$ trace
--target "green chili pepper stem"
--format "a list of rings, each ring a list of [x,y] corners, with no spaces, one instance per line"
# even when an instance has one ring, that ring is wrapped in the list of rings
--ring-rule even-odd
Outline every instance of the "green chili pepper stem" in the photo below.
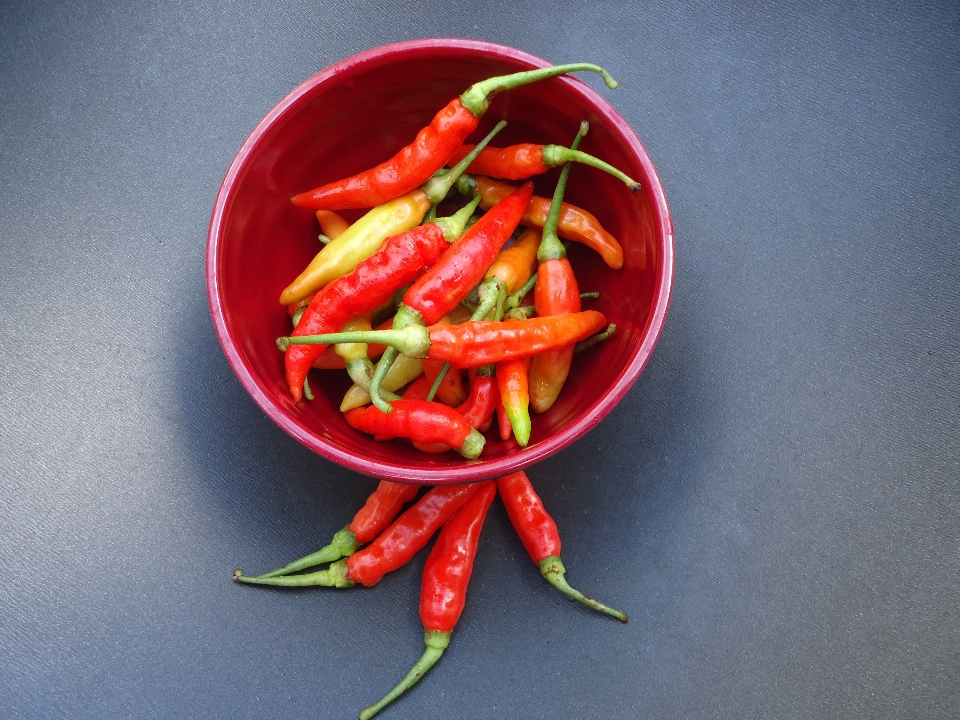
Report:
[[[458,192],[465,196],[472,196],[477,193],[476,186],[476,181],[474,176],[467,174],[463,174],[457,181],[456,185]]]
[[[479,303],[471,316],[471,321],[480,321],[485,319],[490,312],[496,309],[503,295],[505,288],[505,284],[498,278],[493,277],[485,279],[480,285],[478,292]]]
[[[424,638],[426,648],[422,656],[401,681],[378,702],[365,708],[359,715],[360,720],[369,720],[386,706],[419,681],[428,670],[439,660],[449,643],[451,633],[435,630],[426,630]]]
[[[318,550],[275,570],[250,579],[256,580],[287,575],[315,566],[333,562],[350,555],[361,547],[354,534],[348,527],[344,528],[335,533],[329,544]]]
[[[429,331],[426,326],[410,325],[400,329],[387,329],[363,331],[352,331],[317,335],[287,336],[279,338],[276,343],[283,352],[291,345],[299,344],[303,345],[334,344],[346,342],[352,342],[387,345],[412,358],[426,358],[430,346]]]
[[[475,148],[448,171],[434,176],[420,187],[434,206],[440,203],[447,195],[450,189],[455,185],[462,174],[496,135],[508,124],[502,119]]]
[[[303,397],[309,401],[311,401],[314,399],[314,395],[310,386],[308,378],[305,378],[303,385]]]
[[[480,81],[469,87],[460,97],[461,104],[476,117],[482,116],[487,109],[493,96],[499,92],[541,80],[576,71],[588,71],[600,74],[608,88],[615,89],[618,84],[608,71],[598,65],[587,63],[572,63],[519,72],[502,76],[497,76]]]
[[[571,163],[567,162],[564,166],[554,192],[550,208],[542,230],[542,238],[537,254],[538,262],[545,262],[551,260],[560,260],[566,258],[566,249],[556,233],[562,206],[562,201],[570,171]],[[576,150],[580,142],[589,130],[588,122],[582,122],[578,133],[571,146],[571,150]]]
[[[536,313],[536,309],[534,305],[529,305],[527,306],[521,306],[511,309],[505,313],[505,319],[511,319],[525,320],[533,317]]]
[[[454,242],[464,233],[468,223],[480,201],[480,195],[475,195],[471,202],[449,217],[437,218],[432,221],[442,230],[445,239],[449,242]]]
[[[345,560],[338,560],[325,569],[313,573],[267,577],[253,577],[245,576],[241,570],[235,570],[234,577],[236,581],[250,584],[267,585],[283,587],[307,587],[318,586],[343,588],[350,587],[355,583],[347,577],[348,569]]]
[[[318,241],[325,245],[330,243],[332,240],[331,238],[321,233],[321,234],[318,235]]]
[[[382,389],[382,383],[397,356],[401,351],[394,347],[388,347],[377,364],[368,392],[375,407],[384,413],[392,412],[393,408],[388,401],[400,398]],[[409,326],[425,329],[421,314],[402,302],[399,305],[392,324],[392,330],[402,331]],[[389,393],[389,398],[383,399]],[[429,347],[429,340],[426,346]]]
[[[641,188],[641,184],[633,180],[623,172],[615,167],[596,157],[580,151],[558,145],[545,145],[542,149],[543,164],[549,167],[554,167],[562,165],[568,162],[578,162],[604,171],[620,180],[629,187],[631,192],[636,192]]]
[[[513,293],[507,296],[505,303],[505,309],[509,311],[519,307],[523,299],[536,285],[538,275],[534,272],[523,286]]]
[[[397,356],[401,353],[395,348],[391,347],[387,347],[379,360],[375,369],[374,375],[367,390],[373,405],[385,413],[392,412],[393,408],[383,397],[385,391],[382,386],[385,378]]]
[[[432,401],[436,395],[443,380],[451,366],[449,362],[444,364],[434,381],[425,399],[428,401]]]
[[[586,292],[580,293],[581,300],[590,299],[594,300],[599,299],[600,295],[600,291],[592,291],[590,292]]]
[[[559,557],[555,555],[551,555],[538,563],[542,575],[557,589],[569,597],[582,603],[595,610],[612,616],[624,623],[628,621],[627,614],[609,607],[583,594],[569,585],[565,579],[565,569]]]
[[[617,325],[610,323],[605,330],[586,339],[575,344],[575,348],[574,352],[578,353],[612,337],[616,333]]]
[[[346,369],[350,378],[355,384],[368,391],[374,374],[374,366],[372,362],[369,358],[357,358],[346,363]]]

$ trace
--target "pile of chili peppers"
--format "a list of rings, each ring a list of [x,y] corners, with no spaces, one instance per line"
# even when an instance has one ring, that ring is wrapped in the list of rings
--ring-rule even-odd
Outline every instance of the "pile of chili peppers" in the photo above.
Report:
[[[479,81],[442,109],[414,141],[380,166],[292,197],[293,204],[316,212],[323,246],[308,266],[279,297],[293,320],[293,331],[276,342],[284,354],[287,385],[294,400],[311,399],[309,370],[345,369],[354,383],[340,404],[347,424],[380,440],[404,439],[427,454],[455,450],[468,459],[480,456],[495,415],[500,439],[527,446],[531,433],[531,409],[538,414],[552,407],[564,385],[575,353],[615,333],[602,313],[581,307],[596,292],[582,295],[562,239],[583,243],[599,253],[607,265],[618,270],[624,262],[621,246],[590,213],[562,201],[572,162],[583,162],[618,177],[633,192],[640,186],[617,168],[577,149],[589,126],[583,122],[570,146],[523,144],[497,148],[490,143],[506,123],[500,122],[478,145],[465,144],[497,92],[573,71],[598,72],[612,89],[616,81],[600,66],[581,63],[532,70]],[[426,648],[422,657],[393,690],[359,715],[368,719],[418,681],[443,653],[464,605],[481,527],[497,493],[528,554],[551,584],[570,597],[626,623],[626,615],[581,594],[566,583],[557,528],[523,471],[494,480],[430,488],[417,500],[418,487],[383,480],[354,518],[322,549],[275,571],[253,577],[235,571],[238,582],[286,587],[372,585],[408,561],[438,535],[424,566],[420,605]],[[535,197],[530,178],[558,165],[563,167],[552,198]],[[468,201],[446,217],[436,217],[439,204],[450,207],[454,188]],[[336,211],[367,208],[367,213],[350,225]]]

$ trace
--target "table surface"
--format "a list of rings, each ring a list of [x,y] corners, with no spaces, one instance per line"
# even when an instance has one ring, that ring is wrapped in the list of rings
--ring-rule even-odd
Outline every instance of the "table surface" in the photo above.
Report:
[[[466,610],[442,661],[383,718],[954,718],[960,716],[960,301],[960,14],[955,3],[560,3],[550,10],[532,3],[289,3],[280,11],[243,0],[233,3],[4,3],[0,10],[0,374],[0,658],[0,703],[7,718],[351,717],[393,685],[422,652],[417,603],[423,554],[372,589],[280,591],[236,586],[233,567],[266,570],[315,548],[346,523],[375,484],[306,451],[270,422],[232,375],[211,326],[204,277],[205,236],[216,191],[234,154],[260,118],[300,82],[343,57],[384,43],[427,36],[483,39],[517,47],[555,62],[587,60],[607,66],[622,83],[610,99],[642,140],[662,176],[676,231],[675,291],[665,329],[649,365],[623,402],[579,443],[529,471],[563,535],[568,578],[579,588],[629,612],[627,626],[594,614],[551,591],[528,560],[498,500],[484,528]]]

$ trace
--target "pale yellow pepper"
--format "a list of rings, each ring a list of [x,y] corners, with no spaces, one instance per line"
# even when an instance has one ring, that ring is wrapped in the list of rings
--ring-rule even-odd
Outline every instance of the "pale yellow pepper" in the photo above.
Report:
[[[382,384],[383,388],[392,392],[401,388],[413,381],[424,371],[420,360],[412,358],[399,354],[389,370]],[[369,393],[358,385],[354,384],[346,393],[340,407],[342,413],[354,408],[364,406],[372,402]]]
[[[386,238],[412,229],[419,225],[432,203],[421,189],[416,189],[401,197],[373,208],[320,250],[308,266],[280,295],[280,304],[289,305],[300,301],[317,291],[334,279],[352,271],[358,263],[372,255]]]

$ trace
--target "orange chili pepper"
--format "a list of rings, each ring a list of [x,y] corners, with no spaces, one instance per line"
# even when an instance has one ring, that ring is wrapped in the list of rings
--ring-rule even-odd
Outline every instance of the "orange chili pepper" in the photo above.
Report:
[[[530,400],[528,377],[530,358],[524,357],[512,360],[496,363],[496,375],[502,403],[514,436],[518,444],[522,447],[526,447],[529,441],[531,429],[531,422],[529,410]]]
[[[540,244],[541,232],[535,228],[528,228],[523,231],[518,239],[500,252],[497,258],[484,277],[488,279],[494,277],[503,282],[508,293],[514,293],[523,286],[536,270],[537,264],[537,250]]]
[[[622,268],[624,260],[623,250],[616,238],[603,228],[599,220],[586,210],[564,202],[561,209],[557,232],[561,237],[584,244],[599,253],[607,265],[614,269]],[[492,206],[517,189],[513,185],[484,176],[470,176],[473,180],[464,182],[464,175],[459,186],[471,196],[474,191],[480,194],[482,208],[486,209]],[[542,228],[548,214],[551,200],[538,196],[533,196],[526,207],[521,223]]]
[[[581,305],[578,284],[572,267],[566,256],[566,251],[556,232],[562,200],[570,170],[569,161],[564,166],[555,190],[548,216],[544,225],[541,242],[537,254],[539,262],[534,298],[535,305],[538,316],[548,316],[581,311]],[[530,403],[536,412],[541,413],[549,409],[556,400],[568,376],[574,352],[574,344],[534,356],[529,369]],[[572,146],[574,150],[590,127],[584,121]]]

